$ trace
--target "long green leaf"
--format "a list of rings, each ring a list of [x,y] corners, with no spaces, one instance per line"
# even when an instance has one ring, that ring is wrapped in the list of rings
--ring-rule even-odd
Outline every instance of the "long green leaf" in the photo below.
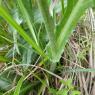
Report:
[[[33,26],[31,22],[31,20],[28,13],[23,4],[22,0],[17,0],[18,4],[23,15],[26,20],[28,26],[30,30],[35,41],[38,46],[38,43],[37,38],[35,32],[33,28]]]
[[[15,91],[13,95],[19,95],[20,91],[20,89],[24,80],[24,77],[21,77],[17,84]]]
[[[55,56],[56,46],[56,42],[55,35],[54,30],[55,32],[55,26],[53,20],[50,15],[49,12],[48,8],[49,10],[48,5],[46,0],[36,0],[38,4],[38,6],[40,10],[44,20],[44,22],[47,32],[49,39],[49,43],[50,45],[48,47],[48,52],[46,53],[50,53],[49,56],[50,58],[51,57]],[[50,56],[50,55],[51,55],[52,56]]]
[[[57,33],[56,32],[57,39],[60,34],[64,26],[69,18],[70,15],[72,11],[75,4],[75,0],[67,0],[67,5],[66,10],[60,23],[58,26],[58,30],[56,31]],[[76,0],[76,1],[77,1],[78,0]]]
[[[34,48],[37,52],[38,53],[43,56],[46,57],[42,50],[41,51],[40,47],[38,47],[35,43],[26,33],[20,26],[16,23],[5,9],[1,6],[0,7],[0,16],[2,16],[9,24],[13,26],[22,37]]]

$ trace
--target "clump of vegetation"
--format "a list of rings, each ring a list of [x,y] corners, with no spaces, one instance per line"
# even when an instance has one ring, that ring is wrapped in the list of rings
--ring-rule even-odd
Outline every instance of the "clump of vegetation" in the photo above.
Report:
[[[74,86],[72,84],[72,79],[68,79],[67,81],[63,81],[62,79],[61,83],[66,87],[64,88],[60,90],[61,89],[55,90],[57,89],[50,88],[50,93],[52,93],[52,95],[69,95],[67,94],[74,95],[80,95],[80,92],[74,89]]]
[[[56,95],[94,95],[94,91],[95,85],[94,81],[95,73],[94,75],[95,69],[94,63],[95,61],[94,52],[95,54],[94,45],[95,18],[94,16],[95,0],[0,0],[0,95]]]

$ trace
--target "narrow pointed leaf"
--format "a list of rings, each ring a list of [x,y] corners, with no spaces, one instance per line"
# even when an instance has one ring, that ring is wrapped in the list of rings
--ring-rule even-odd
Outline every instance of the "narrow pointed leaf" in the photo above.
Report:
[[[13,95],[19,95],[22,84],[24,80],[24,77],[21,77],[17,84],[15,91]]]
[[[0,16],[4,18],[8,23],[12,25],[23,38],[34,48],[37,52],[38,53],[41,55],[45,57],[45,54],[43,52],[35,43],[26,33],[20,26],[20,25],[17,24],[16,21],[14,21],[7,11],[2,7],[0,5]]]
[[[23,15],[26,20],[28,26],[32,34],[34,41],[35,39],[36,44],[38,44],[37,38],[35,32],[33,28],[33,26],[31,22],[31,20],[28,13],[23,4],[22,0],[17,0],[18,4]]]

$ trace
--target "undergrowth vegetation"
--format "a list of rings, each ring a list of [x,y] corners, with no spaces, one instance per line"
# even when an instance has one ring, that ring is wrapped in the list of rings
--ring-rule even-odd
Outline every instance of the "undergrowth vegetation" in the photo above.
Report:
[[[94,36],[95,28],[95,19],[94,15],[95,5],[95,0],[0,0],[0,95],[94,95],[95,91],[95,63],[95,40]]]

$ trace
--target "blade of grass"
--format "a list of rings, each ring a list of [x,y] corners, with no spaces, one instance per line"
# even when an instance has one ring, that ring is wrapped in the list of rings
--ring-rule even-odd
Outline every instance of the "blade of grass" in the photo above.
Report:
[[[17,86],[16,87],[15,91],[13,95],[19,95],[20,91],[20,89],[24,80],[24,79],[23,75],[18,82]]]
[[[0,36],[0,37],[11,44],[15,43],[11,40],[1,35]],[[26,47],[22,44],[18,42],[18,45],[23,48],[26,49],[30,49]]]
[[[4,36],[0,35],[0,37],[10,43],[12,43],[14,42]]]
[[[34,48],[38,54],[42,55],[43,57],[47,57],[46,56],[42,50],[41,51],[40,47],[38,47],[35,43],[26,33],[20,26],[16,23],[5,9],[1,6],[0,7],[0,16],[4,18],[9,24],[13,26],[22,37]]]
[[[38,43],[37,38],[35,32],[33,28],[33,26],[31,22],[31,20],[28,13],[23,4],[22,0],[17,0],[18,4],[23,15],[26,20],[28,26],[32,34],[33,38],[38,46]]]

